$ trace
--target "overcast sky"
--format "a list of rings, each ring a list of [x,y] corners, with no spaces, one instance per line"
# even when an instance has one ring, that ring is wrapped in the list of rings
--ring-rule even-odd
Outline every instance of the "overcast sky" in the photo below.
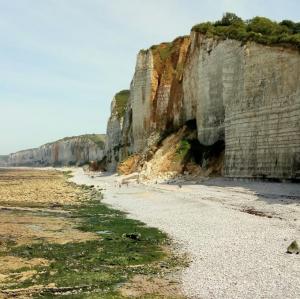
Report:
[[[266,16],[274,20],[289,19],[300,22],[300,0],[253,0],[249,1],[237,0],[104,0],[0,0],[0,146],[0,154],[6,154],[23,149],[34,147],[63,137],[89,133],[105,133],[111,99],[117,91],[128,88],[134,71],[136,55],[139,50],[160,42],[173,40],[176,36],[188,34],[193,25],[200,22],[219,19],[225,11],[233,12],[246,19],[257,15]]]

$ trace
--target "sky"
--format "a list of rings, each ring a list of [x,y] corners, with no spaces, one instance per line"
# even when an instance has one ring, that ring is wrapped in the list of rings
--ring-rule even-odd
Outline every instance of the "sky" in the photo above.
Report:
[[[89,133],[105,133],[110,110],[110,103],[117,90],[128,89],[134,72],[136,56],[139,50],[164,41],[172,41],[176,36],[188,34],[192,26],[203,21],[214,21],[221,18],[224,12],[233,12],[246,20],[258,15],[268,17],[275,20],[289,19],[300,22],[300,0],[253,0],[249,1],[239,0],[68,0],[0,0],[0,154],[6,154],[20,150],[39,146],[45,143],[65,137]]]

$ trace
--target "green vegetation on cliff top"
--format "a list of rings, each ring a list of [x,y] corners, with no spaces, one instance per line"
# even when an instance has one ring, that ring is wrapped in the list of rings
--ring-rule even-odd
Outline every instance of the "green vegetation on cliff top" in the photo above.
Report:
[[[150,49],[155,55],[156,51],[159,55],[161,60],[164,61],[171,56],[174,51],[176,54],[176,48],[175,50],[176,44],[179,45],[180,45],[180,41],[178,44],[178,41],[182,40],[189,37],[190,36],[187,35],[183,36],[179,36],[175,38],[172,42],[164,42],[160,44],[151,46]],[[148,51],[143,49],[144,50],[141,50],[142,53],[146,53]]]
[[[248,20],[244,20],[233,13],[228,12],[223,15],[222,19],[215,22],[206,22],[198,24],[192,27],[192,32],[198,32],[210,37],[218,37],[222,39],[232,39],[244,42],[251,41],[267,45],[279,45],[296,47],[300,49],[300,22],[294,22],[290,20],[284,20],[280,22],[273,21],[267,18],[258,16]],[[158,52],[161,59],[163,61],[171,55],[176,41],[187,36],[181,36],[170,42],[164,42],[160,44],[151,45],[150,50]],[[140,52],[146,54],[149,50],[142,49]]]
[[[168,42],[170,43],[163,43],[159,45],[155,45],[151,47],[151,50],[154,51],[158,51],[158,53],[162,61],[164,61],[171,55],[173,46],[173,42]]]
[[[245,42],[248,41],[255,41],[255,42],[267,45],[273,45],[277,44],[296,47],[300,50],[300,22],[297,23],[289,20],[284,20],[279,23],[264,17],[255,17],[249,20],[244,21],[233,13],[225,13],[222,19],[213,23],[214,22],[207,22],[196,25],[192,28],[192,31],[202,33],[209,37],[217,36],[223,39],[233,39]]]
[[[90,140],[96,144],[100,147],[104,147],[105,139],[105,134],[86,134],[88,135],[83,135],[80,137],[84,137]]]
[[[66,137],[56,141],[45,144],[46,145],[50,145],[58,142],[67,141],[74,139],[80,139],[82,142],[90,140],[91,141],[98,145],[98,146],[103,148],[105,143],[105,139],[106,135],[104,134],[86,134],[84,135],[74,136]]]
[[[115,104],[115,111],[119,119],[124,116],[126,108],[127,103],[130,95],[130,91],[128,90],[123,90],[119,92],[115,95],[116,106]]]

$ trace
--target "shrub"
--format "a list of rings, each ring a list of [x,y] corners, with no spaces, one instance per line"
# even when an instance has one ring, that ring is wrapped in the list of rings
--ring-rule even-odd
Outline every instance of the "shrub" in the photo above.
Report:
[[[239,25],[244,24],[243,20],[239,17],[233,13],[228,12],[226,13],[225,13],[220,21],[216,21],[215,24],[215,26],[229,26],[234,24],[235,25]]]
[[[190,143],[186,140],[181,140],[176,151],[177,157],[180,160],[184,159],[189,152],[191,148],[191,147]]]
[[[290,33],[294,33],[295,34],[300,33],[300,23],[296,23],[290,20],[284,20],[278,24],[281,26],[284,26],[288,29]]]
[[[214,25],[210,22],[206,22],[204,23],[198,24],[193,27],[192,30],[192,31],[199,32],[203,34],[205,34],[209,31],[212,31],[214,29]]]
[[[299,37],[300,31],[300,24],[289,20],[284,20],[279,23],[276,22],[264,17],[255,17],[249,21],[244,21],[233,13],[225,13],[221,20],[214,22],[216,23],[207,22],[195,25],[191,30],[197,32],[204,34],[209,37],[216,36],[223,39],[228,38],[243,41],[254,41],[259,43],[271,45],[280,43],[283,44],[295,46],[300,48],[300,41]]]
[[[260,17],[256,17],[249,21],[247,28],[247,31],[253,32],[260,33],[264,35],[270,35],[275,33],[278,25],[274,22],[268,19],[269,18]]]
[[[158,47],[159,54],[162,61],[166,60],[171,54],[172,50],[172,43],[165,43],[167,44]]]

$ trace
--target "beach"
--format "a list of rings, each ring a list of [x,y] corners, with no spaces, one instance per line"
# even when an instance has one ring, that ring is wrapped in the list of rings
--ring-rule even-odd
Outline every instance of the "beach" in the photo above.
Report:
[[[300,293],[300,256],[285,253],[291,241],[300,239],[300,184],[263,182],[236,181],[218,178],[196,182],[166,182],[162,183],[150,182],[139,183],[133,179],[127,184],[122,176],[104,174],[94,175],[85,174],[81,169],[77,169],[72,180],[77,183],[91,184],[103,188],[104,202],[115,208],[128,212],[130,217],[140,220],[151,226],[157,227],[170,235],[180,252],[188,253],[190,260],[190,264],[182,273],[181,278],[182,288],[185,295],[191,298],[297,298]]]

